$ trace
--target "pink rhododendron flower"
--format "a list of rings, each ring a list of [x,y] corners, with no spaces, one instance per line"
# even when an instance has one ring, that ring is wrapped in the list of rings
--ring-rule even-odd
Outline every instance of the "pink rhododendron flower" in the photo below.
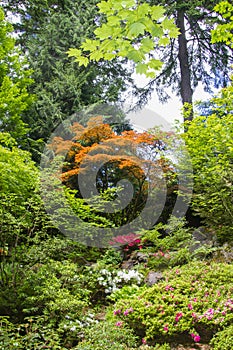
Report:
[[[114,312],[114,315],[117,315],[121,313],[121,310],[119,308],[118,310],[114,310],[113,314]]]
[[[115,326],[120,327],[124,324],[123,323],[122,321],[119,321],[115,323]]]
[[[169,330],[167,326],[164,326],[163,330],[164,328],[164,331],[168,332],[167,331]]]
[[[201,338],[198,334],[190,333],[192,334],[190,334],[194,341],[195,342],[199,342]]]
[[[178,322],[183,315],[183,313],[181,312],[179,312],[176,314],[175,321]]]
[[[193,308],[192,304],[191,303],[189,304],[188,305],[189,310],[192,310]]]
[[[193,339],[195,343],[196,342],[199,342],[201,338],[200,337],[199,335],[195,335]]]

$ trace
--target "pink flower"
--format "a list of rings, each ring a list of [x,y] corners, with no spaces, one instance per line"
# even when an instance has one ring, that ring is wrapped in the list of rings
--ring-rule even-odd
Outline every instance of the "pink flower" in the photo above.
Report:
[[[167,285],[166,287],[165,285],[165,290],[168,291],[169,290],[173,291],[175,289],[169,285]]]
[[[190,334],[194,341],[195,342],[199,342],[201,338],[198,334],[190,333],[192,334]]]
[[[164,331],[168,332],[167,331],[169,330],[167,326],[164,326],[163,330],[164,328]]]
[[[143,337],[142,342],[144,344],[146,344],[146,341]]]
[[[200,337],[199,335],[195,335],[193,338],[194,342],[199,342],[201,338]]]
[[[174,272],[177,274],[181,273],[180,272],[178,269]]]
[[[189,304],[188,305],[189,310],[192,310],[193,308],[192,304],[191,303]]]
[[[126,309],[123,314],[126,316],[127,314],[128,316],[129,311],[130,310]]]
[[[117,315],[121,313],[121,310],[119,308],[118,310],[114,310],[113,314],[114,312],[114,315]]]
[[[182,312],[178,312],[176,315],[175,320],[177,323],[183,315]]]
[[[120,327],[124,324],[123,323],[122,321],[119,321],[115,323],[115,326]]]
[[[205,314],[213,315],[214,313],[214,309],[213,308],[209,308],[206,312]]]

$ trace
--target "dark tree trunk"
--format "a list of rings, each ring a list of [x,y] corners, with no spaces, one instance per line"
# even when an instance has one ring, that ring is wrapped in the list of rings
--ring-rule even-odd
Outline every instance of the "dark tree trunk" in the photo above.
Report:
[[[179,9],[177,12],[177,25],[180,30],[180,34],[178,38],[178,42],[179,46],[178,51],[178,57],[180,65],[181,81],[181,86],[180,86],[182,102],[183,104],[188,103],[192,105],[192,100],[193,92],[191,86],[191,76],[188,58],[187,40],[186,37],[185,32],[184,13],[184,9]],[[192,120],[193,114],[192,108],[190,112],[190,113],[186,114],[185,119],[188,120]]]

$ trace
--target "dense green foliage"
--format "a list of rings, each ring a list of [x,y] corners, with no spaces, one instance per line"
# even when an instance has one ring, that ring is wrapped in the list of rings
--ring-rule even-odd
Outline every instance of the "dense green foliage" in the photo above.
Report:
[[[134,0],[124,1],[123,7],[120,1],[103,1],[98,4],[100,14],[104,14],[106,19],[102,25],[93,32],[97,38],[93,40],[87,39],[82,44],[81,49],[70,49],[68,52],[69,56],[74,56],[80,65],[87,66],[89,61],[111,60],[117,56],[130,58],[136,65],[136,72],[151,77],[155,77],[155,71],[161,68],[161,62],[157,59],[152,58],[148,60],[152,53],[156,45],[167,45],[170,38],[177,37],[178,31],[173,22],[167,18],[163,19],[165,10],[160,6],[150,6],[146,3],[142,4],[136,4]]]
[[[219,42],[223,42],[227,45],[233,48],[233,37],[232,30],[233,26],[232,19],[233,9],[233,5],[229,3],[231,2],[225,1],[221,2],[215,6],[215,11],[222,15],[223,19],[224,19],[224,23],[218,25],[212,32],[212,42],[214,43]]]
[[[64,52],[60,52],[54,39],[72,25],[66,14],[84,25],[85,36],[89,21],[87,17],[96,13],[95,2],[88,8],[83,1],[82,16],[76,16],[67,9],[80,11],[72,1],[26,1],[23,8],[23,2],[12,0],[7,5],[11,11],[21,15],[22,22],[17,24],[22,40],[30,44],[29,61],[38,56],[34,73],[35,80],[32,90],[36,95],[39,112],[34,107],[30,109],[31,116],[25,112],[35,98],[28,91],[31,73],[24,58],[16,46],[11,26],[0,12],[0,202],[0,349],[5,350],[38,350],[42,349],[75,350],[121,350],[146,349],[163,350],[206,347],[214,350],[231,349],[233,336],[232,239],[233,214],[232,193],[233,155],[233,84],[223,88],[210,102],[208,115],[195,115],[192,121],[185,123],[185,133],[180,129],[180,136],[184,139],[192,161],[194,185],[190,207],[201,219],[200,227],[195,228],[182,217],[169,216],[149,229],[125,231],[122,223],[133,211],[111,217],[102,213],[102,207],[116,197],[116,185],[120,177],[116,163],[122,166],[124,177],[135,183],[140,178],[150,183],[149,173],[145,176],[140,167],[133,168],[132,156],[125,144],[125,140],[136,142],[137,146],[148,162],[149,147],[154,147],[152,154],[164,169],[168,198],[170,187],[176,193],[177,184],[175,159],[169,158],[169,148],[174,142],[174,133],[164,133],[153,130],[150,134],[131,131],[121,134],[123,126],[112,128],[106,123],[95,123],[91,120],[82,127],[77,123],[75,139],[68,140],[68,125],[64,133],[67,137],[55,139],[56,149],[48,148],[43,156],[50,166],[40,171],[32,159],[32,154],[24,149],[27,137],[45,137],[50,133],[44,129],[46,125],[55,126],[57,119],[63,119],[69,108],[71,113],[82,104],[89,104],[103,98],[115,99],[123,85],[117,71],[115,78],[120,83],[111,90],[112,77],[96,86],[96,96],[81,97],[80,91],[90,84],[89,78],[112,68],[103,59],[86,70],[69,62]],[[100,153],[88,154],[89,158],[97,157],[108,161],[109,174],[105,163],[98,174],[96,187],[102,192],[88,200],[79,195],[76,176],[84,167],[89,148],[101,149]],[[227,47],[232,45],[232,34],[224,36],[223,28],[232,29],[232,6],[226,1],[214,8],[224,17],[226,23],[217,25],[213,34],[213,41],[220,41]],[[79,241],[65,237],[58,229],[59,223],[75,233],[75,228],[69,220],[70,212],[79,216],[83,223],[79,228],[86,239],[86,246]],[[99,228],[117,225],[119,217],[122,233],[115,237],[103,236],[109,247],[93,245],[93,237]],[[118,151],[113,141],[119,140],[127,154],[110,166],[106,149]],[[67,90],[69,101],[77,93],[78,101],[74,108],[69,104],[62,110],[65,97],[64,91],[59,95],[59,88]],[[69,89],[82,76],[84,80],[81,90],[70,97]],[[65,155],[58,177],[56,163],[49,163],[59,148],[57,163]],[[129,27],[142,38],[142,24]],[[59,96],[54,105],[49,102],[56,90]],[[46,24],[51,35],[50,48],[45,30]],[[84,224],[91,221],[93,229],[90,233]],[[115,3],[132,6],[132,0]],[[114,113],[105,116],[108,121],[114,119]],[[191,165],[185,160],[182,164],[185,170]],[[61,54],[62,58],[57,60],[53,66],[53,59]],[[183,148],[175,155],[183,157]],[[42,190],[46,178],[47,182],[46,192]],[[110,146],[104,143],[109,137],[111,141]],[[156,172],[158,188],[161,180]],[[141,6],[140,11],[147,10],[148,6]],[[138,211],[143,204],[140,196]],[[168,168],[165,161],[167,156],[170,161]],[[185,113],[189,113],[190,106],[185,107]],[[97,27],[95,22],[89,34]],[[49,71],[56,66],[56,73]],[[60,69],[61,60],[65,70]],[[119,112],[117,122],[122,118]],[[70,29],[71,36],[76,34]],[[41,112],[45,113],[45,121]],[[59,191],[59,183],[63,192]],[[51,46],[56,52],[50,51]]]
[[[188,131],[184,135],[185,140],[192,159],[195,183],[194,186],[195,192],[193,198],[193,206],[198,214],[202,217],[204,222],[212,229],[216,231],[221,241],[233,239],[232,215],[233,209],[232,197],[233,169],[233,143],[232,145],[233,133],[232,100],[232,86],[221,91],[218,97],[214,98],[214,110],[210,116],[199,116],[195,117],[188,127]]]
[[[27,149],[34,150],[33,156],[38,161],[40,157],[37,153],[43,144],[37,140],[47,140],[50,134],[61,121],[72,116],[77,118],[77,113],[83,107],[99,102],[105,103],[115,101],[119,102],[123,93],[132,80],[130,75],[122,65],[116,62],[105,64],[99,63],[91,64],[84,68],[79,68],[78,64],[68,59],[66,52],[70,46],[79,46],[85,37],[90,35],[96,27],[95,19],[97,15],[96,0],[86,1],[82,0],[76,1],[70,0],[60,1],[30,1],[7,1],[4,6],[21,21],[14,24],[19,36],[17,39],[28,58],[29,66],[33,71],[32,75],[34,82],[29,90],[36,95],[37,99],[31,107],[23,116],[23,120],[30,125]]]
[[[32,102],[33,98],[28,92],[28,88],[32,81],[30,77],[31,72],[28,68],[28,64],[26,60],[15,46],[15,40],[12,35],[13,29],[12,25],[6,21],[3,10],[0,7],[0,87],[0,132],[9,132],[11,136],[18,140],[21,140],[28,130],[27,124],[23,121],[22,114],[29,106]]]
[[[232,306],[233,306],[231,281],[232,279],[232,269],[230,265],[220,264],[213,264],[211,265],[193,263],[179,269],[174,269],[166,273],[164,277],[165,281],[161,282],[150,288],[139,288],[134,294],[127,298],[124,293],[124,288],[122,289],[123,299],[118,295],[119,299],[115,305],[115,319],[135,330],[136,334],[144,336],[146,340],[152,342],[163,341],[166,336],[174,336],[179,334],[192,337],[194,341],[198,341],[203,337],[211,338],[218,328],[222,329],[232,324]]]

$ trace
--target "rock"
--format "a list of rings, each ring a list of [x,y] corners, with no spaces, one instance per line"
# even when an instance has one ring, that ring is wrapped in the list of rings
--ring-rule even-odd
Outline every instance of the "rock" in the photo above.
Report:
[[[146,263],[148,262],[148,258],[147,254],[143,253],[138,251],[139,252],[136,252],[135,256],[135,260],[136,260],[141,263],[143,262]]]
[[[127,270],[129,270],[133,268],[135,264],[135,261],[131,260],[126,260],[128,261],[124,261],[121,265],[121,268]]]
[[[199,228],[194,230],[192,236],[192,243],[190,244],[190,248],[189,248],[191,253],[198,249],[203,247],[210,248],[215,246],[216,240],[215,234],[210,232],[206,232],[204,228],[202,227]]]
[[[219,248],[213,255],[214,260],[221,262],[232,263],[233,261],[233,246],[228,243],[226,243],[221,247],[219,247]]]
[[[129,269],[133,268],[133,266],[138,264],[141,263],[147,263],[148,261],[148,255],[139,251],[133,251],[130,256],[129,256],[127,260],[123,261],[121,268],[125,269]]]
[[[150,271],[145,279],[145,283],[149,286],[151,286],[163,280],[164,280],[164,278],[162,272],[158,272]]]

